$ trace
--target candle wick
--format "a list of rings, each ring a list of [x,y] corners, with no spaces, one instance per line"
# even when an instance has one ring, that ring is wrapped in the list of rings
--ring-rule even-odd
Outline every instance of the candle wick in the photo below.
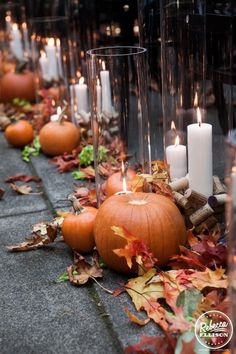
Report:
[[[201,122],[199,120],[199,127],[201,127]]]

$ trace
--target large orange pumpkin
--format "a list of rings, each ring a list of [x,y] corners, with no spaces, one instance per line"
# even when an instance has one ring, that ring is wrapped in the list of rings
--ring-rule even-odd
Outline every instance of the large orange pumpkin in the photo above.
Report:
[[[62,234],[66,243],[72,248],[82,253],[87,253],[92,251],[95,245],[93,227],[94,229],[94,224],[95,218],[97,214],[97,208],[87,206],[87,207],[82,208],[80,214],[68,214],[65,218],[62,224]]]
[[[40,142],[42,151],[46,154],[52,156],[60,155],[66,152],[70,153],[73,149],[77,147],[79,142],[80,134],[79,128],[76,127],[73,123],[65,121],[53,121],[55,122],[50,122],[43,126],[44,127],[40,130],[39,137]]]
[[[20,73],[13,72],[9,72],[3,75],[0,80],[0,101],[4,103],[12,101],[14,98],[18,98],[27,100],[31,102],[35,100],[35,93],[34,74],[29,71],[24,71]]]
[[[7,140],[12,146],[21,148],[28,144],[32,142],[34,137],[34,134],[32,126],[28,121],[24,120],[20,120],[7,126],[4,133],[5,137]]]
[[[109,267],[120,272],[130,272],[125,260],[123,257],[118,257],[112,250],[122,248],[127,244],[124,239],[114,234],[111,228],[112,226],[125,227],[129,232],[143,240],[157,258],[160,266],[165,265],[171,257],[179,252],[179,245],[184,245],[186,241],[186,230],[183,218],[175,204],[167,198],[153,193],[146,193],[141,192],[123,195],[112,196],[105,201],[101,206],[96,217],[94,230],[95,236],[95,242],[99,253]]]

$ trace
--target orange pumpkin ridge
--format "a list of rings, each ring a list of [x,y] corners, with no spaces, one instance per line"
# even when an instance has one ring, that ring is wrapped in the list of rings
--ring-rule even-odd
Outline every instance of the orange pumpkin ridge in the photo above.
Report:
[[[126,245],[126,241],[115,234],[111,229],[112,226],[125,227],[129,232],[143,240],[153,253],[158,260],[160,266],[164,266],[173,255],[179,253],[179,245],[184,245],[186,242],[186,230],[183,217],[174,203],[167,198],[153,193],[145,193],[140,192],[129,194],[110,197],[103,203],[98,211],[94,226],[95,240],[98,251],[108,266],[117,271],[122,272],[131,272],[128,267],[124,258],[118,257],[112,250],[122,248]]]

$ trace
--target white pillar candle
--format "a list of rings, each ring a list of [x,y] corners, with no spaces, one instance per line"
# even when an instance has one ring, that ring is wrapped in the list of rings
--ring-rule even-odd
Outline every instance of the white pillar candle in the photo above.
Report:
[[[57,54],[56,52],[57,57],[57,61],[58,67],[59,77],[62,77],[63,76],[62,65],[62,58],[61,51],[60,40],[58,37],[56,40],[56,44]]]
[[[30,47],[29,42],[29,38],[27,26],[26,22],[23,22],[22,25],[23,37],[25,50],[29,55]]]
[[[49,79],[48,70],[48,60],[46,56],[46,53],[43,51],[41,51],[40,54],[41,54],[39,60],[39,62],[41,70],[42,76],[44,80],[48,80]]]
[[[53,80],[51,79],[57,80],[58,78],[58,68],[57,59],[55,42],[54,38],[49,38],[48,41],[47,45],[45,46],[45,50],[47,55],[48,61],[48,72],[49,80]]]
[[[99,79],[97,79],[96,91],[97,97],[97,113],[100,114],[102,110],[102,90]]]
[[[171,180],[172,180],[186,176],[187,172],[187,165],[186,146],[184,145],[180,145],[179,142],[179,136],[177,135],[175,143],[175,145],[171,145],[166,148],[166,160],[170,167],[170,176]]]
[[[89,111],[88,106],[88,90],[87,86],[84,82],[84,78],[82,76],[79,80],[79,84],[76,84],[74,87],[75,91],[75,95],[77,108],[77,112],[83,112],[87,113]]]
[[[18,26],[15,22],[12,26],[11,34],[11,38],[10,45],[12,52],[16,57],[17,59],[21,60],[24,58],[23,47],[21,35],[20,29],[19,31]]]
[[[187,127],[188,147],[188,158],[189,180],[189,187],[194,190],[206,196],[212,195],[213,191],[213,171],[212,162],[213,164],[212,155],[212,125],[205,123],[201,123],[201,113],[199,108],[197,108],[197,117],[198,123],[192,124]]]
[[[101,82],[102,90],[102,112],[106,112],[110,114],[112,113],[112,107],[111,90],[110,79],[110,75],[108,70],[105,70],[105,64],[106,63],[102,62],[103,69],[104,70],[100,71]]]

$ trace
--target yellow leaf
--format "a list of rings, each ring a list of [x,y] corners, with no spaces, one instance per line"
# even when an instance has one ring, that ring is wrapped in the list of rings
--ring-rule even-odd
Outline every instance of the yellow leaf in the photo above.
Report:
[[[136,278],[134,278],[130,279],[126,285],[126,290],[130,296],[138,312],[149,299],[153,299],[156,300],[164,297],[163,286],[163,284],[160,280],[159,284],[158,282],[148,284],[151,280],[156,274],[156,269],[151,268],[148,272],[147,272],[143,275]]]
[[[216,268],[216,270],[212,270],[208,268],[206,268],[206,270],[202,272],[195,272],[190,275],[189,274],[189,279],[196,288],[200,290],[204,289],[205,287],[222,288],[227,288],[228,284],[227,279],[227,277],[225,273],[225,269],[221,268]]]

